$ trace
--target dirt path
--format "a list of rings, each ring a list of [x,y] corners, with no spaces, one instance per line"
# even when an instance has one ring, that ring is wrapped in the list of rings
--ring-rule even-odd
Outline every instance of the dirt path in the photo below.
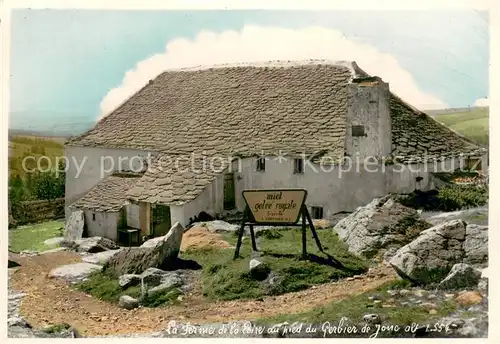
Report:
[[[48,272],[55,267],[80,261],[80,256],[69,252],[59,252],[29,257],[20,257],[16,259],[21,265],[12,277],[12,285],[16,290],[27,294],[22,300],[20,312],[30,323],[36,327],[65,322],[70,324],[87,336],[134,333],[146,333],[165,329],[170,320],[182,321],[194,323],[221,322],[236,320],[250,320],[287,313],[291,314],[305,311],[318,306],[375,288],[395,278],[393,270],[387,267],[377,268],[373,274],[358,279],[346,280],[337,283],[320,285],[303,291],[272,297],[266,297],[261,301],[225,301],[211,302],[204,300],[199,289],[186,296],[181,305],[154,309],[143,308],[127,311],[109,303],[97,300],[84,293],[70,289],[64,282],[47,278]]]

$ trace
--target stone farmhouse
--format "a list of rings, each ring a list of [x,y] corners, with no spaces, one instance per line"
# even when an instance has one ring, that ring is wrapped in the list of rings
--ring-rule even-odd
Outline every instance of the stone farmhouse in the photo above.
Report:
[[[166,71],[151,81],[86,133],[68,140],[65,146],[66,157],[72,161],[85,162],[80,172],[72,162],[66,175],[66,216],[76,209],[83,209],[88,236],[104,236],[117,241],[120,230],[139,231],[141,236],[162,236],[176,221],[186,227],[201,211],[213,215],[243,210],[245,205],[240,192],[245,189],[270,188],[304,188],[308,190],[307,205],[314,218],[328,218],[341,211],[350,211],[388,193],[406,193],[416,189],[427,190],[433,187],[432,171],[448,168],[460,157],[461,163],[486,158],[487,151],[442,125],[396,96],[381,78],[368,75],[353,62],[335,62],[319,60],[211,66]]]

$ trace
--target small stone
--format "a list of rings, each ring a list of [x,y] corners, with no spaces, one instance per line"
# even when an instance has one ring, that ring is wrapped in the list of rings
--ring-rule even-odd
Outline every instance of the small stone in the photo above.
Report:
[[[375,304],[379,304],[383,302],[380,300],[374,300],[373,303]]]
[[[395,308],[396,306],[392,304],[384,304],[383,303],[382,308]]]
[[[406,289],[401,289],[403,290],[399,290],[399,295],[404,296],[408,295],[412,292],[411,291]]]
[[[422,303],[421,302],[420,307],[425,308],[430,310],[433,309],[437,308],[437,305],[433,303],[425,302],[426,303]]]
[[[388,290],[387,293],[391,296],[397,296],[399,293],[399,291],[397,290]]]
[[[346,278],[346,281],[353,281],[354,279],[354,277],[350,277]]]
[[[445,294],[444,296],[449,299],[450,298],[454,298],[455,296],[456,295],[452,293],[450,294]]]
[[[459,303],[466,306],[471,305],[478,304],[482,302],[483,298],[480,293],[479,293],[475,291],[468,291],[461,293],[454,299]]]
[[[119,302],[119,307],[130,310],[138,307],[139,305],[138,300],[127,295],[124,295],[120,297]]]
[[[379,315],[377,314],[367,314],[363,316],[363,320],[367,323],[374,324],[381,324],[381,319]]]
[[[270,270],[268,265],[256,259],[251,259],[249,263],[249,268],[251,276],[255,279],[261,281],[266,279],[270,273]]]
[[[434,315],[438,313],[439,312],[435,309],[431,309],[429,312],[429,314]]]
[[[376,297],[370,296],[369,295],[368,300],[373,301],[375,298]]]
[[[419,289],[415,291],[414,290],[414,295],[418,297],[423,297],[429,293],[425,290]]]
[[[432,299],[436,299],[438,297],[434,294],[429,294],[427,297],[427,299],[432,300]]]
[[[119,277],[119,281],[118,282],[120,287],[125,288],[127,288],[133,286],[139,285],[141,281],[141,276],[139,275],[131,274],[127,274]]]

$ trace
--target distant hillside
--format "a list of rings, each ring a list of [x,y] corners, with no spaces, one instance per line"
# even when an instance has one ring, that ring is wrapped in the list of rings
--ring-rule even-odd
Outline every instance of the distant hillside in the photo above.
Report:
[[[470,107],[472,108],[453,109],[449,109],[433,111],[427,111],[425,112],[434,117],[438,121],[442,123],[479,144],[487,146],[489,142],[489,107]]]
[[[40,159],[40,167],[55,169],[56,167],[56,158],[59,157],[64,156],[64,151],[63,144],[66,139],[63,137],[51,137],[29,134],[24,131],[22,135],[17,135],[9,130],[9,154],[8,158],[9,166],[9,176],[13,177],[17,175],[23,178],[26,173],[23,167],[23,159],[27,157],[34,157],[35,159],[30,159],[26,160],[26,167],[31,170],[37,167],[36,159],[45,156],[51,161],[49,162],[45,159]]]
[[[478,110],[484,110],[489,111],[489,107],[463,107],[461,108],[451,108],[435,110],[423,110],[425,113],[431,116],[441,115],[446,114],[451,114],[466,113],[475,112]]]

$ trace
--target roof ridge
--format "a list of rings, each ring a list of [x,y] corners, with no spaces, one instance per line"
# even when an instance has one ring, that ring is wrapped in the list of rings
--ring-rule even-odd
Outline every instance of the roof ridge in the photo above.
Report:
[[[197,65],[182,67],[167,68],[157,76],[159,76],[165,73],[177,71],[187,71],[185,72],[207,70],[221,68],[254,67],[259,68],[288,68],[308,66],[317,66],[324,65],[342,67],[346,67],[353,73],[358,67],[355,61],[324,59],[308,59],[282,60],[278,59],[275,60],[235,62],[219,63],[203,65]]]

